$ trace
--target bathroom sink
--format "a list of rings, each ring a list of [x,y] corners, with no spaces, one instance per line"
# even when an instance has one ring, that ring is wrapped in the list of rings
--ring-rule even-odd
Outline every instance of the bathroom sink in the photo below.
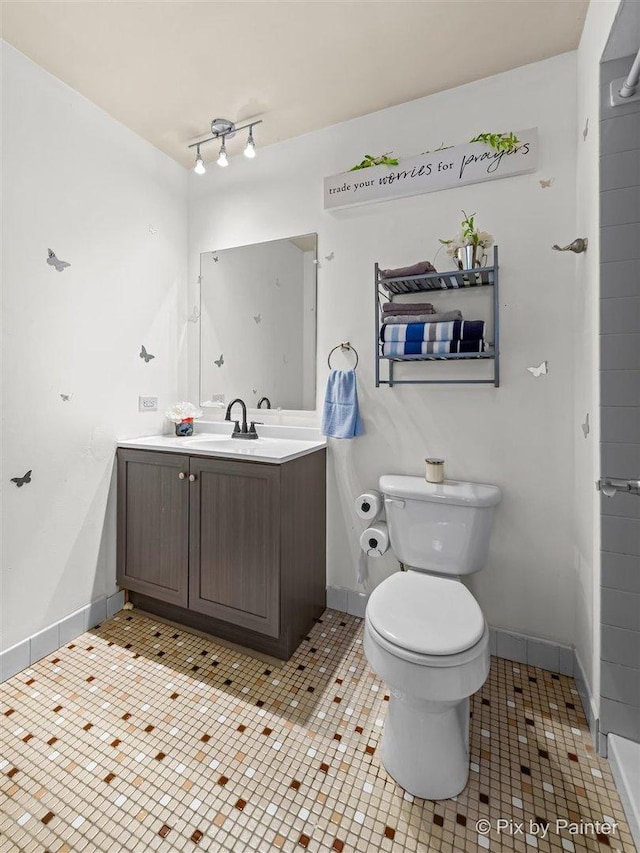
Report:
[[[174,435],[156,435],[119,441],[117,446],[134,449],[160,450],[165,452],[212,456],[226,458],[248,459],[278,464],[318,450],[326,446],[326,442],[315,428],[297,428],[270,426],[259,427],[269,435],[261,435],[256,439],[232,439],[226,426],[224,433],[219,424],[203,425],[198,424],[199,433],[189,437],[178,437]]]

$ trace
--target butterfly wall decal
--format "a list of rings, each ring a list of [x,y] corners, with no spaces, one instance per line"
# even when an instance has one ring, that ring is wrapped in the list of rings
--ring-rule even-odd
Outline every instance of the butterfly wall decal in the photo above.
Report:
[[[583,141],[587,141],[586,140],[589,130],[589,118],[587,117],[584,129],[582,133],[583,137]]]
[[[539,180],[540,187],[542,188],[548,188],[552,186],[554,178],[550,178],[552,179],[544,180],[545,179]]]
[[[49,248],[48,253],[47,264],[55,268],[58,272],[62,272],[66,268],[70,266],[70,263],[62,260],[58,259],[54,251]]]
[[[23,485],[31,483],[31,478],[32,470],[28,470],[22,477],[17,477],[11,478],[11,482],[15,483],[17,488],[21,488]]]
[[[200,318],[201,312],[198,306],[194,306],[194,307],[190,315],[188,316],[187,321],[192,323],[196,323]]]
[[[60,393],[61,400],[64,402],[69,402],[71,399],[71,395],[69,394]]]
[[[261,322],[261,315],[260,313],[258,314],[253,316],[254,321],[256,324],[260,324]]]
[[[539,377],[548,373],[548,366],[547,361],[543,361],[538,367],[528,367],[527,370],[529,372],[535,377]]]
[[[221,367],[224,363],[224,357],[222,353],[219,358],[214,360],[214,363],[219,367]]]
[[[590,432],[590,419],[588,411],[586,414],[585,422],[581,424],[581,428],[585,439],[587,438]]]
[[[148,362],[156,357],[152,354],[148,353],[144,345],[142,345],[141,350],[139,356],[142,359],[144,359],[145,363],[150,363]]]
[[[156,229],[151,225],[149,225],[148,228],[149,234],[153,236],[154,235],[157,233]]]
[[[214,252],[213,256],[213,260],[216,264],[219,260],[219,257]]]
[[[334,259],[334,255],[335,255],[334,251],[331,251],[330,254],[326,255],[325,258],[327,261],[331,261]]]

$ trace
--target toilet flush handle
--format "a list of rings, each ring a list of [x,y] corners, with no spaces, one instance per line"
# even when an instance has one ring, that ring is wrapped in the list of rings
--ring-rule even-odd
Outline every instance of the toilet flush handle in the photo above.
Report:
[[[397,506],[400,508],[404,508],[405,506],[405,501],[401,499],[387,498],[385,498],[385,503],[386,503]]]

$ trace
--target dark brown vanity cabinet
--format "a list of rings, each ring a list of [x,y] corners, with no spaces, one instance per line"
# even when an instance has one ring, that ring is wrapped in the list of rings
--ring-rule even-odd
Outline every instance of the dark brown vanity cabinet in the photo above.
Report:
[[[189,609],[277,638],[280,630],[280,475],[279,466],[192,457],[191,472],[195,479],[190,489]]]
[[[281,465],[161,452],[118,449],[118,584],[129,591],[133,604],[158,615],[283,658],[289,658],[325,606],[325,473],[326,453],[323,449]]]
[[[117,579],[120,586],[185,608],[188,604],[189,487],[189,456],[129,450],[118,450],[118,516]]]

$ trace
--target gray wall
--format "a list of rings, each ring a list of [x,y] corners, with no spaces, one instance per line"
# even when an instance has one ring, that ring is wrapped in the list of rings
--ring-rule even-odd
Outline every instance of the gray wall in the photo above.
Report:
[[[601,409],[601,476],[640,479],[640,102],[613,108],[608,101],[609,82],[628,73],[633,57],[603,63],[601,67],[601,150],[600,173],[601,226],[600,365]],[[603,733],[615,733],[640,742],[640,496],[619,494],[612,498],[601,497],[602,547],[601,602],[601,695],[600,728]]]

